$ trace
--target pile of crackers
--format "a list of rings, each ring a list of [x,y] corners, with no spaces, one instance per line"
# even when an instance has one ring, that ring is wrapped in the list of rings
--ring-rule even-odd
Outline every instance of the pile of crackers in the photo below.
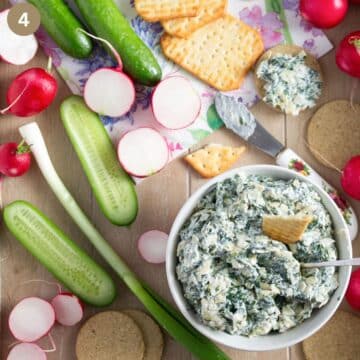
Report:
[[[161,46],[165,56],[208,84],[221,91],[228,91],[238,89],[241,85],[247,73],[265,49],[259,32],[241,21],[226,13],[227,0],[135,0],[135,7],[141,17],[150,22],[160,21],[166,31],[161,39]]]

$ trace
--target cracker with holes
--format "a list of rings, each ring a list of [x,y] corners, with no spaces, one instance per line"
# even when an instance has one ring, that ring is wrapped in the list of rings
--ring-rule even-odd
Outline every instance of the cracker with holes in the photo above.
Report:
[[[199,11],[197,16],[193,17],[187,17],[163,21],[162,24],[166,32],[171,35],[178,37],[185,38],[189,37],[192,33],[203,26],[220,17],[225,13],[225,9],[227,4],[227,0],[200,0],[200,6]]]
[[[165,56],[208,84],[221,91],[226,91],[238,89],[241,85],[246,75],[263,51],[263,43],[259,32],[246,24],[230,15],[226,14],[220,18],[202,27],[193,33],[186,39],[175,37],[168,34],[164,34],[161,39],[161,45]]]
[[[203,148],[196,151],[184,157],[184,160],[194,168],[202,177],[206,178],[210,178],[218,175],[229,169],[240,157],[246,149],[244,146],[240,147],[234,147],[226,146],[215,144],[209,144]]]
[[[200,7],[200,0],[135,0],[135,7],[139,15],[146,21],[153,22],[177,18],[186,17],[196,16]]]
[[[352,104],[346,100],[335,100],[325,104],[318,109],[308,123],[307,134],[307,140],[310,150],[317,159],[326,166],[331,167],[335,166],[340,169],[344,167],[347,161],[354,156],[360,154],[360,104]]]
[[[264,234],[275,240],[277,240],[287,244],[291,244],[296,242],[300,240],[304,232],[313,219],[311,216],[284,216],[266,215],[263,217],[262,228]]]

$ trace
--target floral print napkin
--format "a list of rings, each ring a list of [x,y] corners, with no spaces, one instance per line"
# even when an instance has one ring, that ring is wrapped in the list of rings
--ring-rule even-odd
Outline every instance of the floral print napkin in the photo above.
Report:
[[[193,77],[165,58],[160,49],[159,40],[163,31],[160,23],[147,23],[137,16],[134,6],[134,0],[115,0],[120,10],[128,19],[134,29],[146,44],[152,49],[162,68],[164,76],[175,74],[181,74],[191,79],[193,85],[201,96],[202,102],[202,110],[200,116],[190,127],[180,130],[166,130],[156,123],[152,114],[150,102],[152,89],[148,87],[137,85],[136,101],[130,112],[121,117],[113,118],[103,116],[102,120],[115,144],[124,132],[144,125],[153,127],[160,131],[166,139],[172,159],[184,152],[190,147],[223,125],[217,116],[213,104],[213,97],[216,91]],[[295,44],[303,47],[317,57],[324,55],[333,47],[322,31],[313,27],[300,16],[298,8],[299,0],[228,0],[228,12],[260,31],[266,48],[269,48],[281,43]],[[46,54],[52,57],[54,65],[73,93],[81,94],[85,83],[90,74],[100,67],[114,65],[113,61],[105,51],[99,46],[95,48],[90,58],[83,60],[74,59],[63,53],[41,28],[37,31],[37,37]],[[240,90],[230,92],[250,107],[259,100],[254,85],[252,74],[248,74]],[[70,0],[69,4],[76,11],[74,4]],[[10,0],[14,3],[20,0]]]

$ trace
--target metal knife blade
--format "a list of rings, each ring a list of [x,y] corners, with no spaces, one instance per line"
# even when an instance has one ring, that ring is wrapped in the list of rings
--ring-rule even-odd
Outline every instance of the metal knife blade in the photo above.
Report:
[[[247,108],[244,104],[234,97],[225,95],[221,93],[217,93],[215,97],[215,107],[218,114],[224,123],[226,127],[248,142],[269,155],[276,158],[279,153],[285,149],[285,146],[274,137],[259,123],[251,112]]]

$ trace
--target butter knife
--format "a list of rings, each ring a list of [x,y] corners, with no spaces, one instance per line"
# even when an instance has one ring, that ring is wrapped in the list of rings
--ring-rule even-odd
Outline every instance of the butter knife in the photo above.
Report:
[[[346,223],[352,240],[354,240],[358,231],[358,222],[353,208],[346,203],[346,201],[341,198],[336,189],[327,182],[298,155],[293,151],[286,147],[269,133],[256,119],[243,103],[234,97],[225,95],[221,93],[217,93],[215,97],[215,107],[220,119],[224,122],[225,126],[246,141],[275,159],[277,165],[293,170],[302,174],[310,179],[328,193],[339,209],[343,216]]]

